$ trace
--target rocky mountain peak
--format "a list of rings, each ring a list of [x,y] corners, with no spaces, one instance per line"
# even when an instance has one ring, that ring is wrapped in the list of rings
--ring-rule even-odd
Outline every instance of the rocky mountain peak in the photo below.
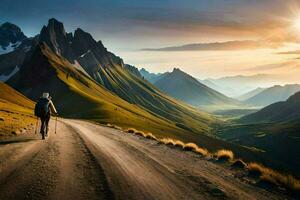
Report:
[[[24,34],[19,27],[11,23],[7,22],[0,26],[0,46],[5,47],[9,46],[10,43],[15,43],[20,42],[26,39],[27,38]]]

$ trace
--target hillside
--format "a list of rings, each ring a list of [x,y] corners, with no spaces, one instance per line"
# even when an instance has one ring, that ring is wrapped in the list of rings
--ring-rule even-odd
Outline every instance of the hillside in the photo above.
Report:
[[[0,82],[0,137],[7,136],[15,135],[25,131],[26,130],[30,129],[35,122],[33,115],[34,102],[33,102],[15,90],[4,83]]]
[[[198,81],[193,77],[184,72],[179,69],[174,68],[172,72],[166,74],[157,81],[154,85],[160,89],[163,92],[177,99],[197,107],[205,105],[224,105],[237,104],[238,102],[204,85]]]
[[[139,71],[140,73],[145,79],[154,84],[158,79],[159,81],[159,78],[163,75],[165,74],[158,73],[156,74],[157,73],[152,73],[143,68],[140,70]]]
[[[266,107],[255,113],[248,115],[240,119],[241,122],[252,123],[258,123],[275,122],[279,122],[296,121],[300,119],[300,92],[298,92],[290,97],[288,100],[282,102],[278,102],[270,105]]]
[[[300,91],[300,85],[298,84],[288,84],[290,85],[285,85],[283,86],[277,85],[266,89],[254,96],[243,102],[245,103],[254,106],[258,106],[263,107],[271,104],[276,102],[283,101],[287,100],[289,97],[299,91]]]
[[[135,127],[144,130],[152,131],[164,134],[167,132],[174,134],[185,134],[187,129],[197,132],[207,132],[209,129],[209,124],[215,120],[206,114],[199,113],[186,106],[176,105],[176,101],[169,104],[169,119],[161,116],[165,114],[162,110],[159,116],[160,112],[155,113],[144,109],[140,106],[129,103],[110,92],[102,86],[96,83],[93,79],[74,67],[69,61],[60,56],[53,53],[44,42],[34,49],[31,58],[25,63],[17,74],[7,82],[15,88],[16,88],[24,94],[34,100],[38,98],[42,92],[47,91],[53,96],[53,100],[59,112],[62,116],[91,119],[103,123],[109,123],[118,125],[124,127]],[[166,97],[165,103],[170,100]],[[174,118],[172,113],[177,113]],[[38,74],[34,73],[37,71],[41,72]]]
[[[255,96],[265,90],[265,88],[259,88],[261,87],[257,88],[238,97],[236,98],[241,101],[246,101],[248,99],[253,97],[254,96]]]

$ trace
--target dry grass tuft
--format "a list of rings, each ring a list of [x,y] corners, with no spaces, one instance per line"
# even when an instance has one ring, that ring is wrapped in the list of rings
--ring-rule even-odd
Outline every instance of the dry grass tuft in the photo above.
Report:
[[[179,148],[183,149],[185,145],[182,141],[178,140],[176,140],[174,146]]]
[[[196,153],[201,155],[204,156],[208,156],[209,154],[208,150],[200,147],[198,147],[195,151]]]
[[[276,185],[281,185],[293,192],[300,192],[300,180],[299,180],[294,177],[290,175],[285,175],[280,173],[276,171],[266,167],[260,164],[256,163],[251,163],[247,166],[250,175],[254,175],[259,176],[260,181],[271,184]]]
[[[188,143],[184,145],[183,149],[187,151],[192,151],[196,152],[196,151],[199,147],[194,143]]]
[[[157,140],[156,136],[155,136],[151,133],[147,133],[145,137],[148,139],[155,140]]]
[[[265,167],[263,165],[256,163],[252,163],[254,162],[250,163],[249,163],[247,168],[250,175],[257,176],[259,176],[263,174],[265,170]]]
[[[118,126],[114,125],[107,123],[109,124],[106,124],[107,127],[112,128],[119,130],[122,130],[122,128]]]
[[[125,131],[128,133],[133,133],[137,132],[137,130],[133,128],[129,128]]]
[[[169,138],[164,138],[159,140],[159,144],[164,144],[170,146],[175,146],[175,144],[174,140],[173,140]]]
[[[225,150],[224,149],[217,151],[215,154],[216,158],[221,161],[229,161],[233,160],[234,156],[233,152],[229,150]]]
[[[237,168],[239,168],[244,169],[247,165],[245,162],[240,159],[236,159],[238,160],[235,160],[231,166]]]
[[[142,131],[136,131],[134,134],[138,136],[145,137],[146,137],[146,134]]]

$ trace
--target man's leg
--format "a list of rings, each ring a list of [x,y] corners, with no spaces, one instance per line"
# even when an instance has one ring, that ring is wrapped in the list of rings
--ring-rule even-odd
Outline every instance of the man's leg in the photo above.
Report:
[[[42,139],[45,139],[45,118],[42,117],[41,120],[41,128],[40,132],[42,135]]]
[[[51,117],[50,114],[48,114],[45,120],[46,131],[46,135],[48,135],[49,127],[49,122]]]

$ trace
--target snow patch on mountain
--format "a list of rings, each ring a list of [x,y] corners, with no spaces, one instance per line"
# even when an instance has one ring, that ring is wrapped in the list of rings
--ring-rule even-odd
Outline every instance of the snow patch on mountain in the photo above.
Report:
[[[9,45],[5,47],[4,47],[0,45],[0,55],[9,53],[13,51],[19,47],[22,42],[18,41],[20,42],[13,43],[9,43]]]
[[[91,52],[89,49],[88,51],[81,55],[80,56],[81,58],[85,56],[87,54]]]

